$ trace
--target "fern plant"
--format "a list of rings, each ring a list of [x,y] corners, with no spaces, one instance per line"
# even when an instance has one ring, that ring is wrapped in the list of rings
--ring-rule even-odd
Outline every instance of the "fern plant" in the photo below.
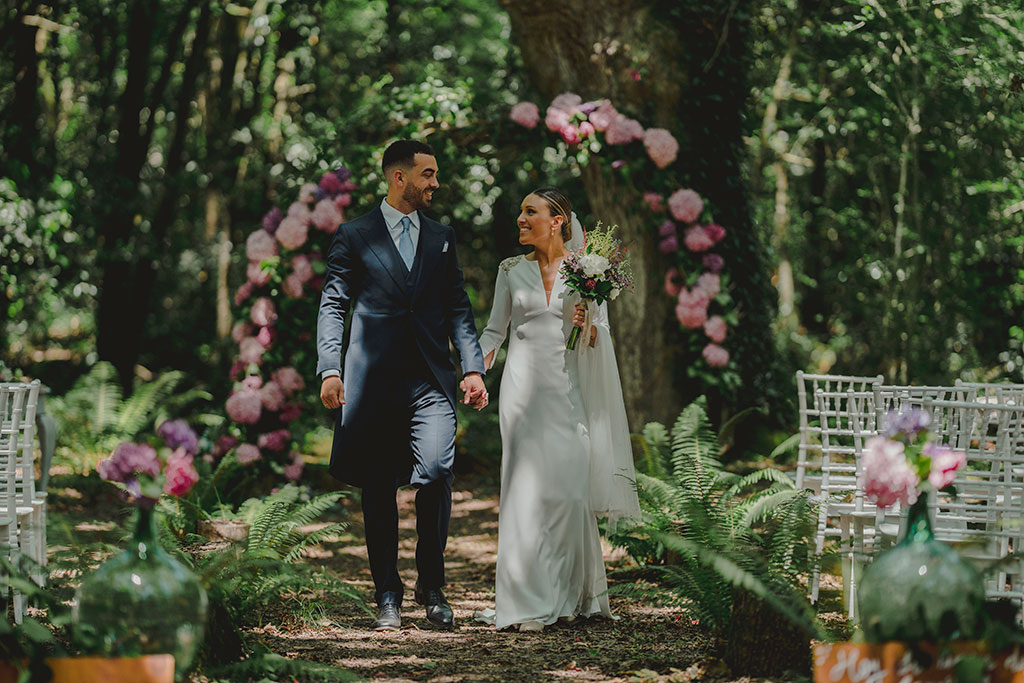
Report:
[[[637,598],[652,599],[684,605],[718,636],[725,636],[733,627],[733,604],[738,590],[746,591],[809,631],[818,632],[817,622],[800,584],[800,576],[807,571],[817,512],[808,492],[796,490],[786,473],[773,469],[762,469],[743,476],[726,471],[720,461],[721,443],[708,421],[703,396],[683,410],[670,432],[661,424],[649,423],[642,432],[647,473],[638,472],[638,491],[643,512],[642,518],[632,523],[621,523],[609,540],[622,547],[658,578],[657,584],[620,584],[613,591]]]

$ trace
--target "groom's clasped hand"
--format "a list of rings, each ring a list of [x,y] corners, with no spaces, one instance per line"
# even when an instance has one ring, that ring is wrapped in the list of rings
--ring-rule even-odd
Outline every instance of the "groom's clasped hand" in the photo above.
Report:
[[[462,380],[459,385],[464,394],[463,403],[479,411],[488,405],[489,397],[481,375],[478,373],[467,373]]]

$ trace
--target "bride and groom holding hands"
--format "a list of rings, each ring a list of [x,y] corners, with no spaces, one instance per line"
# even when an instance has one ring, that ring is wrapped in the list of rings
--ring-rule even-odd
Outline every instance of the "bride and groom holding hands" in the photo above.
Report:
[[[604,305],[595,308],[590,317],[558,272],[563,258],[583,244],[583,232],[563,192],[542,187],[524,198],[517,222],[520,243],[534,247],[531,254],[506,259],[499,264],[491,316],[479,340],[457,256],[454,229],[424,215],[439,184],[437,160],[431,148],[423,142],[402,140],[389,145],[381,161],[389,192],[376,209],[339,227],[330,248],[317,325],[318,372],[323,406],[337,410],[330,472],[340,480],[361,488],[366,542],[378,609],[377,630],[399,629],[404,589],[398,570],[398,487],[411,484],[416,490],[416,601],[424,606],[430,623],[451,628],[455,616],[444,594],[444,554],[450,520],[456,426],[456,374],[448,343],[453,344],[461,361],[463,402],[478,410],[487,407],[488,395],[483,379],[507,335],[510,341],[502,377],[499,405],[502,453],[495,607],[474,616],[499,628],[538,630],[559,620],[599,614],[611,617],[597,519],[639,515],[628,429]],[[590,330],[579,350],[566,350],[566,340],[574,325]]]

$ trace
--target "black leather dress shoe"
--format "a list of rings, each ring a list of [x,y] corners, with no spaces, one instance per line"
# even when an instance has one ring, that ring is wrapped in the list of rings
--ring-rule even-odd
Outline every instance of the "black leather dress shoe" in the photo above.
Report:
[[[448,628],[453,627],[454,617],[453,611],[440,588],[432,589],[424,589],[417,583],[415,589],[414,597],[418,603],[426,607],[426,616],[429,622],[437,626]]]
[[[399,605],[395,602],[385,602],[379,605],[375,628],[376,631],[383,631],[398,630],[401,626],[401,618]]]

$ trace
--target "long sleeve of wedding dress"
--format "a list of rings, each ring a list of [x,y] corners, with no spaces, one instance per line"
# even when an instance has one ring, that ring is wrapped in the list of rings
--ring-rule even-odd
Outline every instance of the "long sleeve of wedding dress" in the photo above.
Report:
[[[482,333],[479,340],[482,353],[485,360],[492,351],[496,353],[505,341],[511,318],[512,304],[508,270],[504,263],[498,269],[495,285],[491,313],[486,327]]]

